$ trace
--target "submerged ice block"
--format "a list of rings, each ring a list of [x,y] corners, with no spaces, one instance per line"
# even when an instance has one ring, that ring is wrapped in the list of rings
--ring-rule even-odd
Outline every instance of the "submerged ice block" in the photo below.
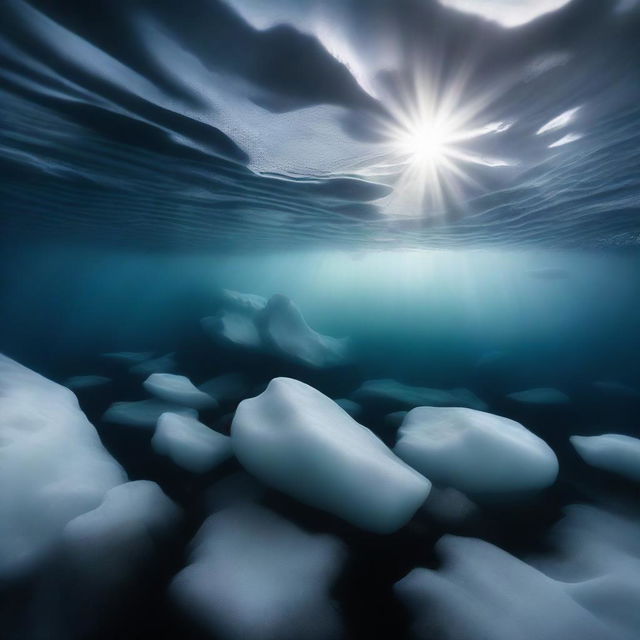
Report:
[[[165,401],[174,403],[195,409],[215,408],[217,404],[216,400],[209,394],[199,389],[185,376],[173,374],[161,373],[153,373],[143,383],[144,388],[150,393],[160,399]]]
[[[176,403],[172,403],[157,399],[146,399],[148,400],[130,401],[122,401],[113,403],[102,416],[102,420],[112,423],[141,427],[154,427],[158,419],[163,413],[171,412],[186,416],[197,418],[198,414],[197,410],[185,407]]]
[[[558,472],[558,464],[555,454],[546,443],[515,421],[485,412],[464,408],[418,407],[408,412],[398,433],[398,438],[394,450],[399,457],[439,485],[452,487],[471,495],[496,494],[514,494],[544,488],[554,482]]]
[[[388,404],[398,408],[410,408],[418,406],[463,406],[482,410],[487,408],[486,403],[470,390],[461,388],[448,390],[407,385],[392,379],[376,379],[364,381],[353,394],[353,398],[365,402],[376,402]]]
[[[426,498],[430,489],[430,482],[399,459],[370,430],[359,424],[331,399],[304,383],[288,378],[275,378],[263,393],[240,403],[233,420],[231,433],[235,454],[245,468],[265,483],[310,505],[330,512],[364,529],[380,533],[390,533],[405,525]]]
[[[507,397],[521,404],[536,405],[565,405],[570,403],[570,398],[563,392],[553,388],[542,387],[540,388],[534,388],[508,394]]]
[[[47,379],[0,354],[0,576],[27,567],[48,549],[71,519],[98,506],[107,491],[126,481],[126,473],[103,447],[95,430],[80,409],[76,397],[70,390]]]
[[[170,590],[177,603],[215,637],[224,640],[336,640],[343,637],[341,621],[330,597],[330,588],[337,578],[346,554],[342,544],[330,536],[307,533],[267,509],[253,505],[243,505],[224,509],[209,517],[196,535],[189,565],[174,578]]]
[[[203,473],[208,472],[232,456],[231,438],[211,429],[192,417],[171,413],[164,413],[159,417],[154,435],[152,439],[152,446],[157,453],[166,455],[177,465],[189,471],[196,473]]]
[[[582,459],[589,465],[621,475],[636,482],[640,482],[640,439],[626,435],[609,433],[596,436],[571,436],[570,441]]]

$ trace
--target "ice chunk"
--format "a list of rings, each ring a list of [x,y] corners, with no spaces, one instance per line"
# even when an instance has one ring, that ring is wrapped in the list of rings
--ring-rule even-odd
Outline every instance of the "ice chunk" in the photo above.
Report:
[[[166,412],[171,412],[190,417],[197,418],[199,413],[195,410],[177,404],[155,399],[148,399],[139,401],[126,401],[113,403],[102,416],[102,420],[117,424],[129,425],[139,427],[154,427],[160,415]]]
[[[407,385],[392,379],[377,379],[365,381],[352,395],[356,400],[386,402],[399,407],[410,408],[418,406],[468,406],[472,408],[486,408],[486,404],[472,392],[467,389],[459,389],[447,390]]]
[[[223,640],[330,640],[342,637],[341,623],[330,596],[330,590],[343,564],[345,553],[341,543],[329,536],[309,534],[264,508],[252,505],[227,508],[208,518],[196,536],[189,565],[174,578],[170,590],[179,605],[214,636]]]
[[[79,407],[75,395],[67,388],[50,381],[0,354],[0,576],[28,568],[57,541],[64,527],[71,519],[98,506],[109,489],[126,481],[126,474],[103,447],[95,430]]]
[[[621,475],[633,481],[640,482],[640,439],[620,434],[604,434],[596,436],[571,436],[570,441],[582,459],[589,465]]]
[[[99,580],[105,580],[105,573],[112,579],[121,580],[131,574],[136,565],[149,558],[154,550],[154,538],[166,533],[179,521],[179,510],[155,482],[140,480],[122,484],[110,489],[96,508],[76,517],[65,526],[63,541],[71,563],[95,576]]]
[[[349,359],[349,342],[347,338],[335,338],[318,333],[309,327],[296,304],[284,295],[276,294],[270,298],[264,311],[260,318],[260,325],[266,343],[276,350],[279,354],[307,365],[315,367],[329,367],[345,364]]]
[[[553,388],[534,388],[508,394],[507,397],[515,401],[523,404],[538,405],[562,405],[570,403],[570,399],[565,393]]]
[[[381,533],[389,533],[403,526],[412,516],[428,495],[431,483],[396,457],[372,432],[358,423],[328,397],[304,383],[288,378],[275,378],[261,395],[241,402],[234,417],[231,433],[235,454],[245,468],[267,484],[304,502],[332,513],[362,528]]]
[[[65,380],[64,385],[68,388],[74,390],[78,390],[103,386],[111,382],[110,378],[98,375],[82,375],[71,377]]]
[[[134,365],[129,370],[132,374],[148,376],[153,373],[160,372],[173,372],[177,366],[174,357],[176,353],[172,352],[160,357],[147,360]]]
[[[185,376],[172,374],[154,373],[149,376],[143,384],[144,388],[159,399],[169,402],[197,409],[213,408],[217,406],[216,400],[209,394],[199,389]]]
[[[443,568],[438,571],[416,569],[394,586],[396,593],[408,607],[413,617],[412,636],[417,639],[437,637],[446,640],[476,640],[480,638],[495,640],[564,640],[577,637],[583,640],[631,640],[632,636],[628,636],[598,618],[582,606],[568,593],[567,585],[552,579],[502,550],[482,540],[447,535],[440,539],[435,549],[443,558]]]
[[[230,403],[237,402],[248,395],[252,387],[252,383],[244,374],[238,373],[230,373],[218,376],[208,380],[198,387],[202,391],[208,394],[221,403]]]
[[[384,418],[384,422],[386,426],[396,429],[398,429],[401,425],[408,412],[406,411],[397,411],[387,414]]]
[[[471,495],[514,494],[544,488],[554,482],[558,471],[558,463],[555,455],[546,443],[515,421],[499,416],[467,408],[418,407],[408,412],[398,433],[398,439],[394,449],[396,454],[435,483],[444,486],[452,487]]]
[[[262,341],[257,328],[252,317],[245,313],[225,310],[214,316],[209,316],[201,319],[201,325],[206,334],[215,339],[219,339],[240,346],[248,348],[257,349],[262,347]]]
[[[226,306],[238,309],[246,312],[250,312],[254,313],[263,310],[267,303],[266,298],[255,294],[243,293],[233,290],[223,289],[222,292],[224,302]]]
[[[173,413],[164,413],[158,419],[157,426],[152,441],[152,446],[157,453],[167,455],[174,463],[183,468],[194,473],[203,473],[208,472],[232,456],[231,438],[211,429],[194,418]]]
[[[102,354],[102,357],[106,359],[130,366],[151,359],[153,355],[153,352],[139,352],[124,351],[120,352],[111,352]]]
[[[362,408],[359,404],[354,401],[347,398],[334,399],[335,403],[339,406],[353,418],[357,418],[362,412]]]

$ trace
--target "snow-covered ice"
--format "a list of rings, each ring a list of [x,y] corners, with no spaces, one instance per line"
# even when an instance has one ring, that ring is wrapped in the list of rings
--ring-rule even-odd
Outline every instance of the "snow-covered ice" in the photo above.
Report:
[[[571,436],[570,441],[582,459],[589,465],[621,475],[633,481],[640,482],[640,439],[626,435],[609,433],[596,436]]]
[[[398,439],[394,449],[397,455],[438,485],[452,487],[471,495],[506,495],[541,489],[553,483],[558,473],[558,464],[556,456],[548,445],[520,424],[507,418],[467,408],[419,407],[408,412],[398,433]]]
[[[173,413],[163,413],[158,419],[156,429],[152,441],[152,446],[157,453],[168,456],[174,463],[183,468],[194,473],[204,473],[211,470],[232,456],[231,438],[211,429],[194,418]]]
[[[185,407],[178,404],[156,399],[148,399],[137,401],[123,401],[113,403],[102,416],[103,421],[118,424],[129,425],[139,427],[154,427],[160,415],[166,412],[172,412],[180,415],[198,418],[198,412],[194,409]]]
[[[564,405],[570,403],[570,398],[564,393],[558,389],[542,387],[543,388],[534,388],[508,394],[507,397],[519,403],[533,405]]]
[[[225,640],[333,640],[343,636],[341,621],[331,600],[330,589],[337,578],[346,555],[342,543],[327,535],[316,535],[305,532],[267,509],[252,504],[225,509],[209,517],[196,535],[189,565],[174,578],[169,590],[177,603],[215,636]]]
[[[235,453],[244,468],[267,484],[310,505],[330,512],[362,528],[381,533],[388,533],[404,526],[429,494],[430,482],[400,460],[369,430],[358,423],[328,397],[306,384],[289,378],[277,378],[272,380],[265,391],[258,396],[241,402],[234,417],[231,433]]]
[[[199,389],[185,376],[173,374],[159,373],[153,373],[142,383],[145,389],[158,398],[167,402],[174,403],[195,409],[215,408],[217,404],[216,400],[209,394],[204,391]]]

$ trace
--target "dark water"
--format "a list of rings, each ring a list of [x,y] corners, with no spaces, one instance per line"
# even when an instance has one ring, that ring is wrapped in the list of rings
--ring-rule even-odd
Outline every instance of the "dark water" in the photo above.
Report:
[[[153,480],[181,510],[181,520],[167,535],[148,532],[156,547],[119,594],[86,577],[104,569],[85,565],[82,580],[60,545],[19,576],[0,573],[0,637],[17,640],[244,637],[238,628],[216,634],[168,595],[173,578],[190,562],[190,542],[212,511],[211,495],[236,496],[224,483],[245,472],[235,457],[204,474],[193,474],[152,450],[153,428],[110,423],[102,416],[112,403],[148,399],[141,378],[101,354],[124,351],[175,354],[175,371],[198,384],[217,375],[240,371],[249,382],[243,396],[200,411],[200,422],[227,436],[239,401],[260,393],[272,378],[283,376],[306,382],[330,398],[349,398],[367,380],[389,378],[417,387],[472,390],[494,414],[514,419],[548,443],[559,460],[559,473],[554,485],[512,503],[470,502],[439,485],[407,525],[388,535],[372,533],[261,484],[259,503],[305,531],[326,534],[345,544],[345,560],[328,590],[345,638],[443,640],[599,640],[581,633],[582,617],[539,636],[528,628],[529,609],[511,599],[512,592],[528,595],[529,583],[512,583],[511,568],[488,578],[501,592],[494,605],[517,632],[468,617],[485,593],[470,578],[464,606],[438,613],[438,597],[423,600],[434,621],[416,628],[417,614],[393,587],[415,567],[447,571],[438,540],[449,534],[483,539],[533,567],[566,560],[572,583],[605,577],[614,587],[579,604],[615,640],[640,636],[637,595],[640,591],[640,551],[625,546],[640,530],[637,481],[587,465],[569,443],[569,436],[617,433],[640,438],[640,11],[636,2],[524,2],[517,8],[487,0],[457,12],[458,0],[354,1],[152,0],[6,0],[0,4],[0,352],[56,383],[81,374],[107,376],[108,385],[75,390],[82,409],[130,480]],[[207,335],[199,321],[225,308],[223,289],[292,299],[315,332],[350,340],[350,358],[339,366],[314,367],[270,350],[246,349]],[[574,503],[618,514],[624,524],[597,539],[594,574],[580,574],[585,560],[561,547],[554,528]],[[390,121],[413,127],[416,92],[434,96],[447,133],[424,162],[402,156],[387,135]],[[358,419],[392,449],[398,435],[387,414],[412,407],[395,401],[363,401]],[[11,396],[0,376],[0,483],[20,482],[2,448],[4,432],[22,424],[1,402]],[[522,404],[508,394],[535,388],[554,388],[569,397],[565,404]],[[0,490],[0,546],[13,539],[12,491]],[[145,557],[140,548],[113,545],[106,557]],[[608,571],[610,537],[628,572]],[[34,396],[30,403],[47,418],[57,410]],[[280,640],[257,626],[246,640]],[[285,566],[267,576],[275,584],[288,575]],[[458,506],[471,509],[464,517],[442,516]],[[578,536],[572,551],[593,549]],[[528,21],[521,11],[532,6],[539,17]],[[45,511],[33,528],[53,518]]]

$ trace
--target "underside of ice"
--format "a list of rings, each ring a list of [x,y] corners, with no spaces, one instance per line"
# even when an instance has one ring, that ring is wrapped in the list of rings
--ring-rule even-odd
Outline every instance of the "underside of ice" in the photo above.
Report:
[[[386,403],[398,408],[412,408],[418,406],[460,406],[483,410],[487,408],[487,404],[471,391],[467,389],[460,388],[448,390],[407,385],[392,379],[377,379],[363,382],[357,390],[352,394],[354,399],[364,401]]]
[[[201,324],[205,332],[214,339],[240,346],[273,354],[311,367],[320,368],[343,365],[349,361],[349,341],[345,338],[336,338],[319,334],[307,324],[296,304],[284,295],[276,294],[267,301],[256,295],[225,291],[225,299],[227,307],[216,315],[203,318]]]
[[[75,517],[97,507],[108,490],[126,481],[126,474],[103,447],[94,428],[80,409],[75,395],[65,387],[52,382],[4,356],[0,355],[0,514],[0,576],[22,568],[26,569],[57,539],[65,525]]]
[[[546,443],[517,422],[497,415],[465,408],[419,407],[408,412],[398,433],[398,439],[393,451],[402,459],[438,485],[452,487],[471,495],[515,494],[543,488],[554,482],[558,472],[558,463],[555,455]]]
[[[126,401],[116,402],[111,405],[103,415],[102,419],[107,422],[140,427],[153,427],[157,424],[158,419],[163,413],[170,412],[185,416],[196,418],[198,417],[198,413],[195,409],[187,408],[176,403],[172,403],[156,399],[149,399],[137,401]]]
[[[620,434],[605,434],[596,436],[571,436],[570,441],[582,459],[589,465],[621,475],[633,481],[640,482],[640,439]]]
[[[204,473],[211,470],[232,456],[231,438],[211,429],[194,418],[173,413],[164,413],[159,417],[154,435],[152,439],[152,446],[157,453],[168,456],[174,463],[183,468],[194,473]]]
[[[372,432],[355,421],[340,407],[328,397],[306,384],[289,378],[275,378],[261,395],[241,402],[236,412],[232,426],[232,441],[236,456],[248,471],[269,485],[310,505],[334,514],[362,528],[380,533],[389,533],[403,526],[412,516],[428,495],[430,482],[402,462]]]
[[[329,536],[308,534],[265,508],[249,505],[225,509],[208,518],[196,536],[189,565],[178,574],[171,584],[171,591],[178,604],[216,637],[226,640],[331,640],[342,637],[341,622],[330,598],[330,589],[340,570],[345,554],[341,543]]]
[[[153,373],[142,383],[145,389],[158,398],[167,402],[174,403],[195,409],[215,408],[217,404],[216,400],[209,394],[199,389],[185,376],[172,374],[158,373]]]
[[[523,404],[540,405],[562,405],[570,403],[570,399],[565,393],[553,388],[541,387],[543,388],[534,388],[517,392],[510,393],[507,397],[515,401]]]

